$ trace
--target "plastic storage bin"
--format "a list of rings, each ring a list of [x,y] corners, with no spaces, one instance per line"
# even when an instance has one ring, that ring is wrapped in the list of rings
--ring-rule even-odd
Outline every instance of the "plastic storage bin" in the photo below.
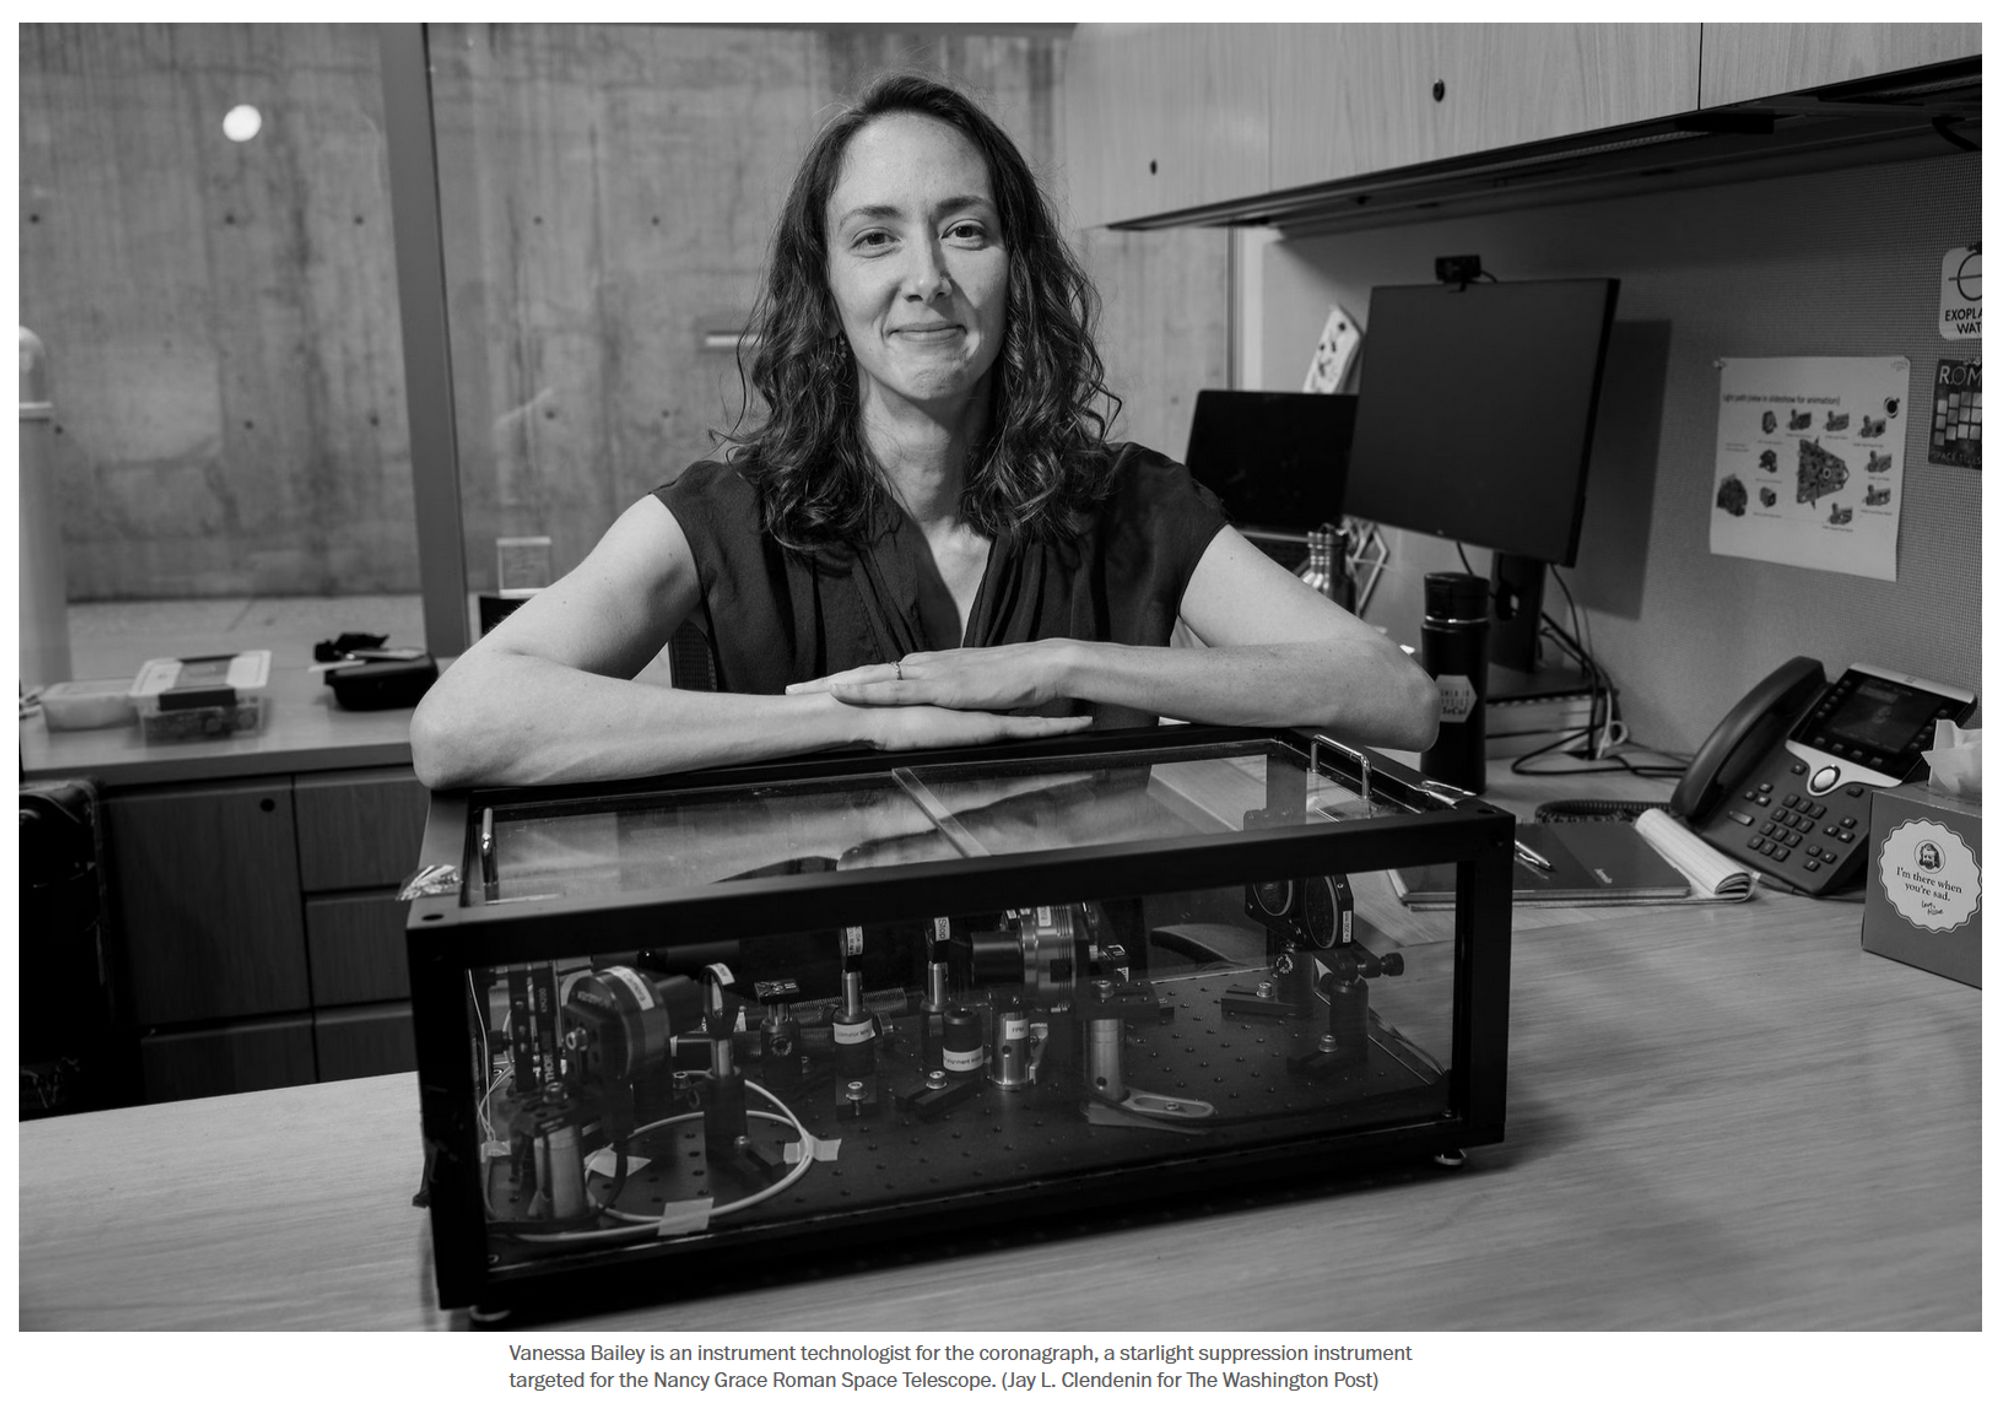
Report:
[[[264,722],[270,662],[268,649],[225,655],[155,659],[144,664],[130,691],[144,741],[154,743],[222,738],[257,731]]]

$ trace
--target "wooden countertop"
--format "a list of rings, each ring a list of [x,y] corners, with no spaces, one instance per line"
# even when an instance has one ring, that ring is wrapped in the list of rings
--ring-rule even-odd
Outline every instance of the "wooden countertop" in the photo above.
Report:
[[[1354,1330],[1979,1328],[1981,1321],[1980,992],[1860,950],[1861,906],[1766,894],[1747,904],[1516,912],[1506,1140],[1449,1172],[1424,1167],[1261,1206],[1232,1201],[1160,1224],[618,1312],[582,1326],[685,1330],[1091,1329]],[[20,1126],[21,1328],[439,1328],[464,1322],[435,1308],[426,1214],[410,1205],[421,1167],[415,1077],[395,1076],[33,1122]]]
[[[135,723],[116,728],[51,732],[39,712],[20,721],[22,779],[29,782],[76,777],[93,777],[101,786],[122,787],[325,770],[410,765],[410,708],[355,712],[339,709],[322,677],[302,667],[272,664],[263,725],[257,733],[216,740],[147,744]]]

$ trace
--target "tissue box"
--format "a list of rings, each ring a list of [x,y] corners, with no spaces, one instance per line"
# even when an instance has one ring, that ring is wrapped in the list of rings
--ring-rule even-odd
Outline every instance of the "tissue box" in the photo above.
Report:
[[[1980,803],[1933,791],[1926,780],[1878,792],[1872,798],[1862,943],[1864,949],[1976,987],[1981,986],[1982,915]]]

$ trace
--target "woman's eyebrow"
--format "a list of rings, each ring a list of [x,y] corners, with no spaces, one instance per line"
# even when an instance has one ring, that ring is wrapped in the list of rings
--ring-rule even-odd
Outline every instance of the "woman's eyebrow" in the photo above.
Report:
[[[870,204],[853,208],[841,215],[838,223],[842,225],[857,219],[879,219],[892,220],[901,217],[904,213],[901,207],[891,204]],[[985,196],[966,194],[946,198],[937,203],[936,214],[952,215],[974,207],[992,208],[992,202]]]

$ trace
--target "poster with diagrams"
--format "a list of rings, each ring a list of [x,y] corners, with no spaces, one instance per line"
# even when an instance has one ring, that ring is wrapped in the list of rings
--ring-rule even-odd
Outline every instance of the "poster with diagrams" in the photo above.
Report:
[[[1907,438],[1910,362],[1900,358],[1750,358],[1721,360],[1716,465],[1710,500],[1711,552],[1894,581]]]

